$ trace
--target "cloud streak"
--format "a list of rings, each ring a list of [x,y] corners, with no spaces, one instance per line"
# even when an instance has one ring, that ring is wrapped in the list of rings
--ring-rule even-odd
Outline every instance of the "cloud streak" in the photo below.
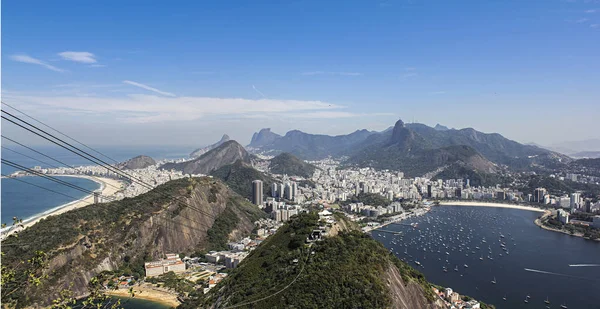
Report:
[[[259,99],[227,98],[195,97],[166,97],[155,95],[130,95],[122,97],[74,96],[50,96],[19,94],[4,94],[5,99],[29,110],[35,110],[49,114],[56,114],[77,116],[96,117],[130,123],[152,123],[170,121],[190,121],[208,117],[220,117],[253,118],[266,116],[298,118],[344,118],[362,115],[340,111],[344,106],[318,101]]]
[[[58,53],[59,56],[65,60],[71,61],[88,64],[96,63],[95,55],[89,52],[80,52],[70,51],[66,51],[64,52]]]
[[[264,98],[267,97],[253,85],[252,84],[252,88],[259,94]]]
[[[357,72],[344,72],[324,71],[310,71],[308,72],[302,72],[301,74],[306,76],[323,75],[329,75],[348,76],[360,76],[364,74]]]
[[[165,92],[160,90],[141,83],[136,82],[127,80],[124,80],[123,83],[138,87],[146,90],[150,91],[166,96],[175,97],[176,95],[172,93],[168,92]]]
[[[53,71],[60,72],[65,72],[65,70],[59,68],[46,63],[38,59],[29,56],[25,54],[16,54],[9,57],[14,61],[25,63],[39,65]]]

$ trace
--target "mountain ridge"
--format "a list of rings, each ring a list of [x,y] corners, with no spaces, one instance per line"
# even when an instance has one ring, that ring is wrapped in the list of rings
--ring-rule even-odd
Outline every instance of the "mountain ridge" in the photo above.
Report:
[[[192,158],[196,158],[211,150],[216,148],[222,144],[232,139],[226,134],[224,134],[219,141],[215,143],[205,147],[203,147],[196,149],[190,153],[189,157]]]
[[[172,169],[181,171],[185,174],[202,174],[207,175],[225,165],[231,164],[239,160],[246,162],[251,162],[251,156],[244,148],[244,147],[234,140],[229,140],[214,148],[194,159],[178,163],[167,163],[161,166],[162,169]]]
[[[39,251],[47,252],[49,278],[42,280],[41,285],[19,290],[10,298],[18,300],[21,306],[46,305],[55,297],[61,288],[68,288],[74,292],[73,297],[85,296],[90,279],[104,271],[115,271],[120,269],[140,277],[144,276],[144,262],[162,258],[165,252],[184,253],[190,254],[199,250],[221,250],[227,248],[227,243],[233,235],[248,235],[254,227],[253,221],[265,216],[260,209],[246,201],[220,181],[206,177],[173,180],[137,197],[80,208],[55,216],[51,216],[20,232],[18,237],[11,237],[3,241],[3,265],[17,271],[17,279],[27,280],[26,275],[19,272],[20,261],[29,259]]]

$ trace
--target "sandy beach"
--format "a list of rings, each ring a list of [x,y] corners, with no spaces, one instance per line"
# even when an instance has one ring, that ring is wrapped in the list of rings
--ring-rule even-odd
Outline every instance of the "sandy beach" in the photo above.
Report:
[[[493,207],[508,208],[526,210],[538,212],[545,212],[545,210],[529,206],[517,205],[505,203],[490,202],[482,201],[440,201],[439,205],[444,206],[444,205],[449,206],[474,206]]]
[[[93,204],[94,200],[93,195],[88,195],[83,198],[64,205],[59,206],[29,220],[27,220],[22,223],[22,227],[18,227],[10,229],[6,232],[1,233],[4,238],[5,237],[13,233],[24,229],[33,225],[41,220],[50,216],[57,215],[82,207]],[[114,179],[99,177],[92,177],[85,175],[59,175],[62,176],[84,178],[91,180],[100,184],[101,186],[100,190],[102,196],[111,196],[125,187],[122,182]],[[52,176],[58,176],[57,174]]]
[[[137,285],[133,287],[134,293],[134,297],[160,303],[172,307],[176,307],[181,304],[178,300],[176,295],[150,286],[144,285]],[[129,290],[128,288],[119,288],[121,289],[105,291],[105,294],[110,295],[124,297],[130,297]]]

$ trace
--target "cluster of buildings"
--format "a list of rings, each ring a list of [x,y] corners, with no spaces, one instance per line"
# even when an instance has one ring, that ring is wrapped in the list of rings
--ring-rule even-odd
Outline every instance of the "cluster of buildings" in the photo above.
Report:
[[[441,291],[434,287],[433,289],[436,294],[445,302],[447,308],[454,309],[480,309],[481,307],[480,303],[476,300],[472,300],[466,301],[461,298],[460,294],[454,291],[450,288],[446,288],[442,291]]]
[[[127,170],[126,173],[148,185],[143,185],[138,182],[130,181],[122,175],[118,174],[113,171],[103,167],[95,165],[74,167],[43,168],[36,166],[32,169],[37,172],[48,175],[59,176],[75,176],[79,175],[110,178],[124,181],[127,183],[123,190],[115,193],[112,198],[119,200],[128,197],[134,197],[147,192],[157,186],[172,180],[183,178],[188,176],[179,171],[171,170],[161,170],[157,168],[161,163],[141,169],[131,170]],[[28,175],[28,173],[22,171],[18,171],[10,175],[15,177]]]
[[[364,203],[352,203],[345,205],[341,207],[344,211],[351,213],[359,213],[366,217],[377,217],[381,215],[388,214],[393,214],[402,213],[404,210],[399,202],[391,202],[390,205],[384,207],[382,206],[377,206],[364,205]]]
[[[177,254],[166,254],[166,258],[158,261],[146,262],[144,266],[145,266],[146,277],[159,276],[169,272],[182,273],[186,271],[186,267],[185,263],[181,260]]]

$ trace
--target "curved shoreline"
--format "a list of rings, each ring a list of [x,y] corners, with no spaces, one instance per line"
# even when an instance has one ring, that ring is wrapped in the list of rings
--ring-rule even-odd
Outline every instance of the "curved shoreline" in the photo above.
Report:
[[[117,296],[123,298],[133,298],[142,299],[162,304],[171,307],[176,307],[181,304],[178,300],[176,295],[165,291],[152,288],[150,287],[136,285],[132,287],[134,292],[134,298],[129,293],[129,288],[121,288],[116,290],[112,290],[104,291],[104,294],[112,296]]]
[[[439,204],[441,206],[471,206],[488,207],[503,208],[507,208],[525,210],[537,212],[546,212],[547,210],[530,206],[519,205],[504,203],[493,202],[477,201],[440,201]]]
[[[2,237],[5,237],[34,225],[34,224],[50,216],[57,215],[76,209],[93,204],[94,198],[92,194],[89,194],[77,200],[51,208],[23,220],[23,223],[16,227],[12,226],[6,227],[2,232],[1,230]],[[109,178],[101,177],[93,177],[86,175],[52,175],[55,177],[63,177],[84,178],[100,184],[100,187],[101,195],[106,196],[111,196],[123,189],[123,182]],[[116,189],[115,187],[119,188],[121,189]]]
[[[566,231],[553,228],[546,226],[541,221],[546,217],[551,214],[551,210],[547,209],[535,208],[535,207],[520,205],[508,204],[492,202],[490,203],[486,202],[464,201],[458,201],[454,202],[450,201],[440,201],[439,206],[481,206],[486,207],[507,208],[525,210],[537,212],[542,212],[543,214],[539,217],[534,220],[534,224],[539,227],[545,230],[564,234],[572,236],[590,240],[582,235],[584,234],[572,234]],[[600,239],[596,239],[596,241],[600,241]]]

